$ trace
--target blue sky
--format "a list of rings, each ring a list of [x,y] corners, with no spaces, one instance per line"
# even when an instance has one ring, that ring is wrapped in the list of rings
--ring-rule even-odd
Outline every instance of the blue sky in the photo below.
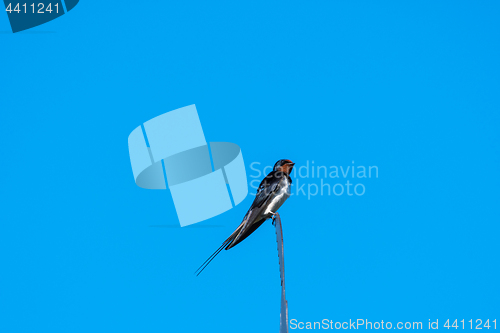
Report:
[[[499,190],[500,24],[500,4],[457,1],[411,3],[355,1],[277,2],[106,2],[81,1],[70,13],[34,29],[12,35],[6,14],[0,14],[1,76],[2,231],[0,235],[0,332],[277,332],[279,323],[280,287],[274,228],[268,222],[235,248],[222,253],[197,279],[192,273],[240,223],[253,198],[249,196],[234,209],[192,227],[180,228],[169,191],[143,190],[134,184],[126,140],[133,128],[162,113],[196,103],[207,141],[232,141],[241,147],[250,182],[251,164],[271,165],[281,158],[292,159],[298,167],[310,164],[329,166],[378,166],[378,177],[367,179],[325,179],[330,185],[362,182],[366,189],[364,195],[295,195],[280,210],[283,223],[289,317],[302,321],[365,319],[373,321],[419,321],[457,319],[498,319]],[[320,179],[294,179],[294,184],[318,184]]]

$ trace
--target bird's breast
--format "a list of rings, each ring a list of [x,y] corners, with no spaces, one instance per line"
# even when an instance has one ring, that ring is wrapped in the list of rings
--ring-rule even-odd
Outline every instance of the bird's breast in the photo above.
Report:
[[[291,190],[291,185],[288,179],[284,178],[280,183],[280,187],[278,191],[270,201],[265,211],[266,216],[267,215],[271,215],[271,214],[276,212],[288,198],[290,196]]]

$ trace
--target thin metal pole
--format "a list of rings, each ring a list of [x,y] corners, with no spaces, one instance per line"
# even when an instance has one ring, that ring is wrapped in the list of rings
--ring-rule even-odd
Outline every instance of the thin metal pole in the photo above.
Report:
[[[284,259],[284,255],[283,238],[281,221],[280,216],[277,212],[274,221],[276,230],[277,242],[278,254],[280,270],[280,274],[282,290],[281,297],[280,327],[280,333],[288,333],[288,304],[285,297],[285,280]]]

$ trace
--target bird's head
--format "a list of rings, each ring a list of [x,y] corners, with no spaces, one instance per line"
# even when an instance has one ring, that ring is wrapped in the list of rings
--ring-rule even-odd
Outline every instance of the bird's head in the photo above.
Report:
[[[285,159],[281,159],[275,163],[273,170],[276,171],[280,171],[288,175],[290,174],[295,164],[291,160]]]

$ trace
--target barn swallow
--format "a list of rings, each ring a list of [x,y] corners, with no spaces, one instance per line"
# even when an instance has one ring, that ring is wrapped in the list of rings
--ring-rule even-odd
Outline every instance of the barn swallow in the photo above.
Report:
[[[292,181],[290,177],[291,172],[295,163],[287,159],[277,161],[273,168],[273,171],[268,174],[260,184],[257,191],[256,196],[250,208],[239,226],[222,244],[195,272],[198,276],[223,249],[228,250],[237,245],[251,234],[269,218],[274,218],[277,211],[288,198],[290,195]]]

